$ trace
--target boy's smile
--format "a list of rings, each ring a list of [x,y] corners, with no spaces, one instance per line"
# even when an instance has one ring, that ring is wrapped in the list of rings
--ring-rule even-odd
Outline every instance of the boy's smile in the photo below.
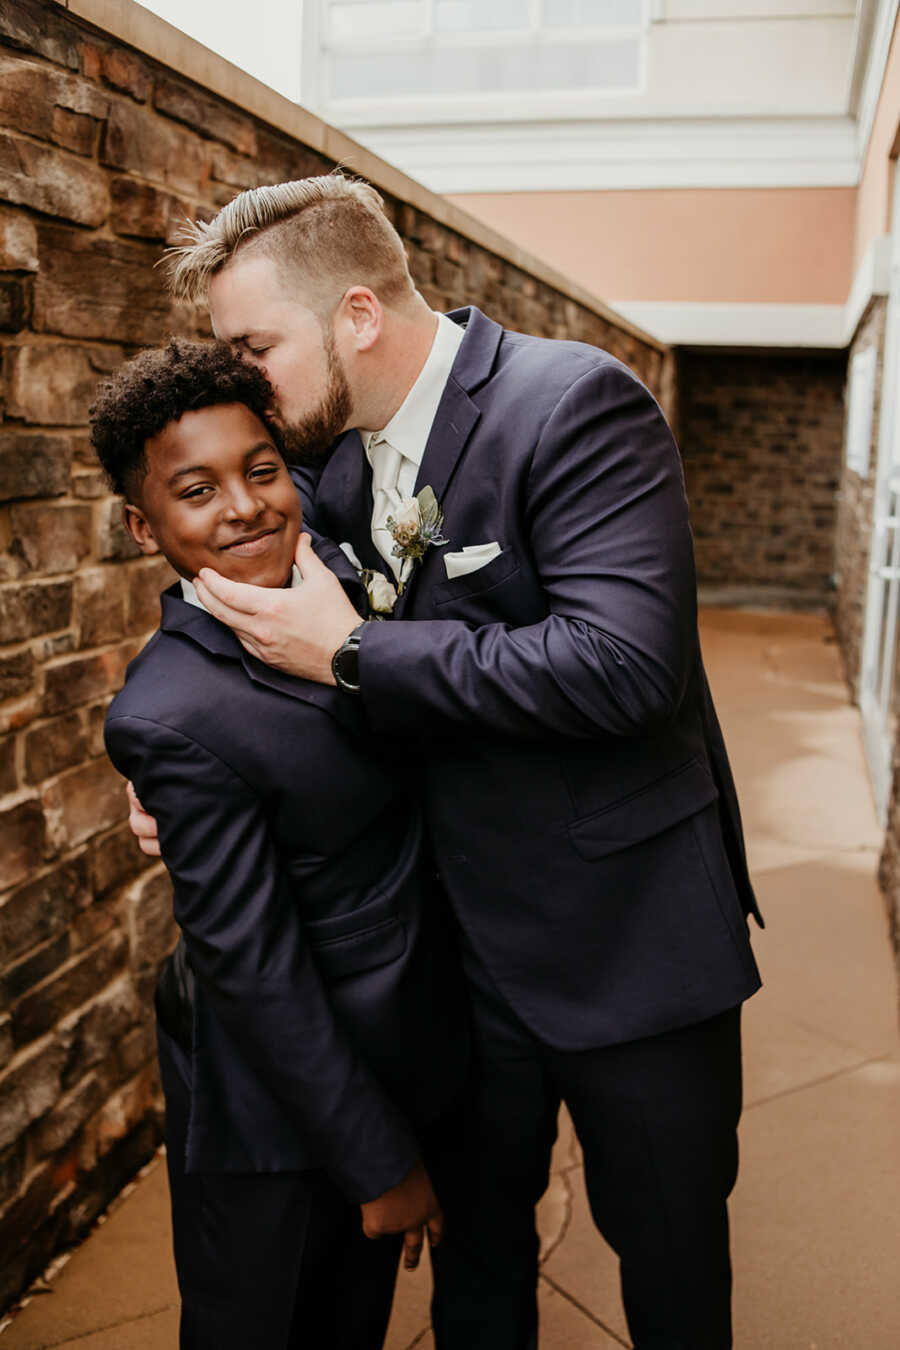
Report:
[[[125,522],[144,554],[163,553],[180,575],[192,580],[202,567],[210,567],[229,579],[273,587],[282,586],[289,577],[301,524],[301,508],[294,485],[265,425],[244,404],[233,403],[188,411],[145,443],[147,470],[135,502],[125,504]]]

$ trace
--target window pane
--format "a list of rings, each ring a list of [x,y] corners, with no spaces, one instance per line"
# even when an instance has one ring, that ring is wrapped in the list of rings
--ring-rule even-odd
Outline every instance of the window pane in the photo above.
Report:
[[[434,0],[434,29],[439,32],[466,32],[510,29],[515,30],[528,29],[530,21],[529,11],[530,7],[529,0]]]
[[[643,17],[643,0],[543,0],[543,23],[545,27],[605,25],[640,25]]]
[[[331,63],[331,97],[336,98],[377,98],[410,95],[475,95],[495,93],[631,89],[638,85],[640,43],[637,38],[606,42],[590,42],[577,45],[530,42],[497,46],[424,48],[415,52],[335,53]]]
[[[333,42],[343,43],[397,36],[421,36],[425,30],[425,11],[424,0],[366,0],[365,4],[349,0],[333,0],[329,7],[330,37]]]

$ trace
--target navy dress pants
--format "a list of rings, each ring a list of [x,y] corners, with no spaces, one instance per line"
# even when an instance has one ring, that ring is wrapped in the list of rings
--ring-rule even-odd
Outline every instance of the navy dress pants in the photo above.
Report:
[[[359,1207],[346,1201],[326,1175],[317,1171],[256,1174],[220,1173],[185,1174],[183,1163],[190,1097],[190,1059],[161,1027],[158,1032],[160,1066],[166,1100],[166,1138],[176,1266],[182,1302],[180,1350],[380,1350],[388,1325],[402,1238],[368,1239],[362,1233]]]
[[[587,1194],[595,1225],[619,1257],[624,1306],[635,1350],[729,1350],[732,1344],[730,1309],[731,1277],[726,1201],[737,1175],[737,1127],[741,1106],[740,1008],[733,1009],[703,1023],[622,1045],[580,1052],[557,1051],[538,1040],[516,1016],[471,951],[465,958],[474,1006],[475,1083],[466,1108],[451,1132],[432,1139],[426,1156],[446,1213],[446,1236],[433,1254],[435,1277],[433,1317],[437,1350],[532,1350],[537,1344],[537,1236],[533,1209],[546,1188],[560,1102],[567,1103],[583,1153]]]

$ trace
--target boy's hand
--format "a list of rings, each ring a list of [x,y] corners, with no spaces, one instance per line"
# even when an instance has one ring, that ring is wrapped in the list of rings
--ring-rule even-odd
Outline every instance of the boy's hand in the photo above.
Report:
[[[133,784],[129,781],[126,786],[126,790],[129,807],[128,823],[132,832],[136,837],[141,851],[152,857],[160,857],[161,853],[158,838],[157,824],[155,819],[144,811],[134,789]]]
[[[392,1234],[404,1232],[404,1266],[411,1271],[418,1266],[424,1240],[424,1228],[428,1230],[430,1246],[437,1245],[443,1234],[444,1224],[443,1213],[423,1164],[419,1162],[405,1179],[373,1200],[360,1205],[363,1230],[366,1236],[373,1239]]]
[[[309,534],[301,534],[295,556],[304,584],[292,589],[265,588],[229,580],[204,567],[194,582],[201,602],[214,616],[231,627],[246,650],[265,663],[289,674],[334,686],[331,658],[361,620],[337,578],[314,553]]]

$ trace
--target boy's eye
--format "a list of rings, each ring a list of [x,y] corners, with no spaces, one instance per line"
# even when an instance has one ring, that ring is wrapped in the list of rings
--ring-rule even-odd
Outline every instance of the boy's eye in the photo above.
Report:
[[[205,495],[212,490],[208,485],[197,485],[187,489],[181,494],[181,500],[188,500],[197,499]]]
[[[278,466],[274,464],[263,465],[255,466],[250,472],[249,477],[257,480],[262,479],[264,480],[272,478],[278,471]]]
[[[247,350],[252,354],[257,355],[263,354],[270,349],[268,345],[264,346],[248,346]]]

